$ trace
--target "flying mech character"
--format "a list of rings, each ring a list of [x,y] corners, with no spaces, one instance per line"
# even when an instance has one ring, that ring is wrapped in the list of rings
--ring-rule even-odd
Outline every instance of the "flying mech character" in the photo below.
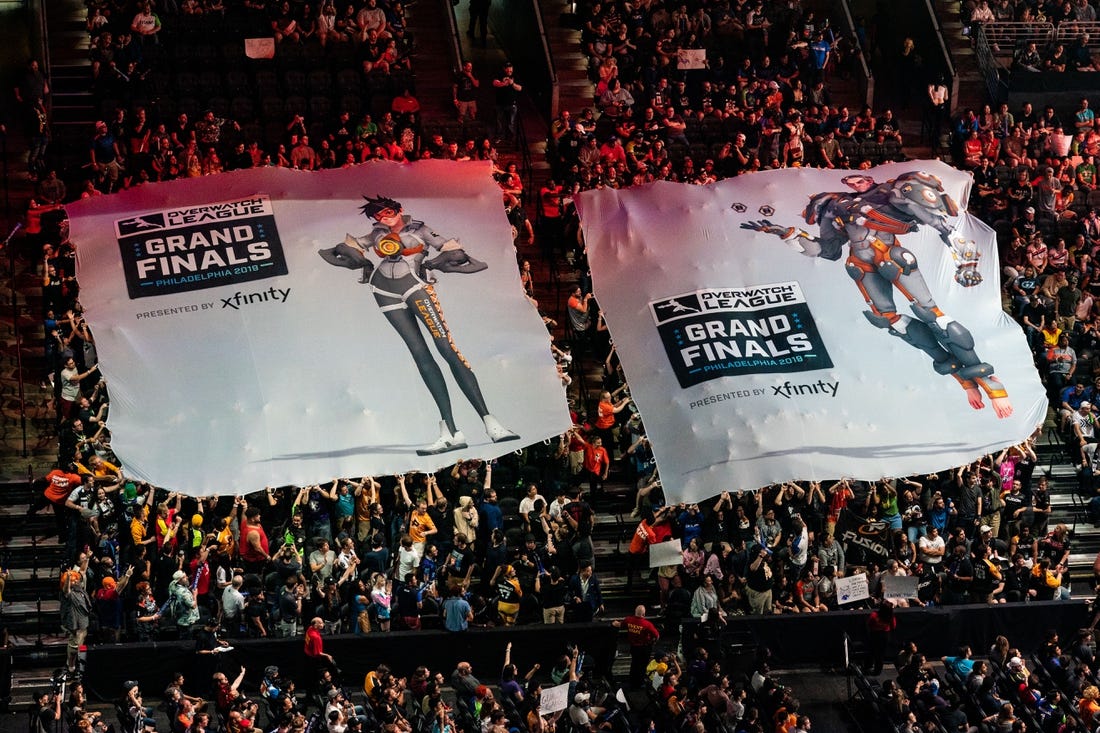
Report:
[[[817,238],[797,227],[782,227],[765,220],[741,223],[741,228],[774,235],[805,256],[839,260],[847,243],[848,256],[844,265],[870,308],[863,313],[871,324],[888,332],[930,356],[936,373],[953,376],[965,390],[971,408],[983,409],[983,392],[998,418],[1008,418],[1013,409],[1004,386],[993,374],[995,369],[976,354],[974,340],[969,330],[938,307],[919,268],[916,256],[898,242],[898,236],[916,231],[922,224],[935,228],[951,252],[956,265],[955,282],[964,287],[974,287],[983,281],[977,269],[979,254],[971,242],[952,236],[948,218],[957,216],[958,208],[936,176],[913,170],[881,184],[866,174],[848,175],[841,181],[853,191],[824,193],[813,195],[801,216],[809,224],[820,227]],[[894,298],[894,289],[908,300],[913,316],[898,313]]]
[[[442,237],[424,223],[404,214],[400,202],[376,195],[374,199],[366,197],[361,212],[374,222],[371,232],[361,237],[345,236],[344,242],[317,252],[329,264],[363,272],[359,282],[369,285],[385,318],[405,343],[421,376],[440,413],[440,436],[435,442],[417,450],[417,455],[433,455],[467,447],[466,439],[455,423],[449,391],[441,370],[427,345],[422,328],[430,335],[436,350],[449,367],[458,386],[483,421],[485,432],[494,443],[515,440],[520,436],[505,427],[488,410],[477,379],[469,363],[458,350],[444,316],[434,285],[433,272],[472,274],[486,269],[487,265],[468,255],[456,239]],[[376,267],[369,256],[372,252],[380,261]]]

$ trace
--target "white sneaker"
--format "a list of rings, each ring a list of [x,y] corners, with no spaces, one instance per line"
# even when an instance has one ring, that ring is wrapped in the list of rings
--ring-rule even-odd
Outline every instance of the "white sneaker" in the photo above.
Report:
[[[467,444],[461,431],[456,431],[453,435],[450,431],[445,421],[440,421],[440,437],[433,443],[423,448],[417,449],[417,455],[434,455],[467,447]]]
[[[520,436],[505,427],[492,415],[486,415],[483,419],[485,430],[489,438],[495,443],[519,439]]]

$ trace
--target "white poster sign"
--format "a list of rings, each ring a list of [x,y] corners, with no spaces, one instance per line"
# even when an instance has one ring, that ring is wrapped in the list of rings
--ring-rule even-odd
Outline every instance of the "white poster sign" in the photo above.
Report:
[[[262,37],[260,38],[245,38],[245,53],[246,57],[254,59],[270,59],[275,57],[275,39],[272,37]]]
[[[862,573],[850,576],[838,578],[836,582],[838,604],[843,605],[868,599],[870,597],[868,579],[865,574]]]
[[[682,545],[680,539],[673,539],[665,542],[653,544],[649,546],[649,568],[655,568],[667,566],[679,565],[683,562]]]
[[[549,715],[566,709],[569,705],[568,696],[570,684],[566,683],[551,687],[543,688],[541,696],[541,713],[544,715]]]
[[[668,500],[698,502],[729,489],[746,490],[790,480],[828,480],[843,476],[866,480],[944,470],[1025,439],[1044,419],[1048,403],[1021,330],[1001,309],[999,268],[994,232],[960,208],[968,199],[972,177],[937,161],[910,161],[859,172],[801,169],[766,171],[702,186],[662,182],[619,190],[604,188],[579,194],[578,201],[596,293],[653,446]]]
[[[681,70],[690,70],[705,69],[707,65],[707,60],[706,49],[678,49],[677,54],[677,67]]]
[[[561,433],[571,425],[542,320],[521,290],[509,226],[487,164],[433,161],[410,165],[380,163],[312,173],[276,168],[255,169],[138,188],[69,206],[84,304],[112,395],[110,422],[114,446],[128,475],[193,495],[250,491],[269,485],[310,484],[342,477],[437,469],[464,458],[492,458]]]
[[[883,597],[888,600],[904,600],[917,598],[918,578],[914,576],[900,576],[888,575],[883,577]]]

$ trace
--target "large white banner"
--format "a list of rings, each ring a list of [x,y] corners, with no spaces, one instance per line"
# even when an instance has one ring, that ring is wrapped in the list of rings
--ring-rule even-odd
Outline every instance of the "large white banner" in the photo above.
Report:
[[[144,187],[69,206],[84,303],[110,390],[113,445],[129,475],[195,495],[255,490],[266,485],[309,484],[337,477],[437,469],[462,458],[492,458],[562,432],[571,425],[543,323],[521,290],[509,226],[488,165],[429,161],[415,166],[381,163],[314,173],[267,168]]]
[[[997,254],[993,231],[959,208],[966,203],[972,178],[939,162],[906,162],[863,172],[791,169],[742,176],[705,187],[660,182],[644,187],[588,191],[578,198],[596,293],[651,440],[666,494],[673,501],[698,501],[724,490],[748,490],[780,481],[899,476],[956,466],[1027,437],[1044,419],[1047,402],[1020,328],[1001,310]]]

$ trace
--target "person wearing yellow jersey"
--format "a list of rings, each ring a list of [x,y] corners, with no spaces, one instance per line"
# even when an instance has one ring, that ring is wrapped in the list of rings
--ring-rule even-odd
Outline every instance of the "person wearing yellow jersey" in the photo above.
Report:
[[[513,566],[505,564],[498,567],[492,578],[490,585],[495,587],[498,595],[497,610],[503,625],[508,626],[515,625],[520,609],[520,604],[523,594]]]

